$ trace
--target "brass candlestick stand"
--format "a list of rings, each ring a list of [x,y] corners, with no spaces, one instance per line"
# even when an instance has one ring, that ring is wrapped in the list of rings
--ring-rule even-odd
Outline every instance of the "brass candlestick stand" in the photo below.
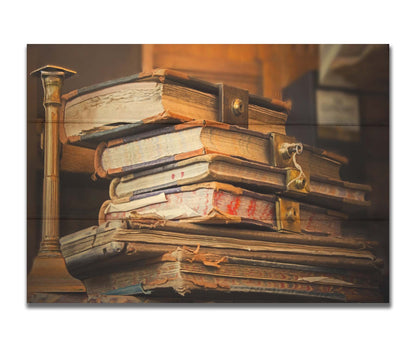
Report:
[[[67,269],[60,249],[59,238],[59,140],[58,132],[59,118],[59,113],[61,105],[61,91],[64,78],[74,75],[76,72],[61,67],[48,65],[31,72],[31,75],[36,75],[41,77],[44,93],[45,122],[44,145],[44,170],[43,193],[42,232],[42,238],[38,254],[35,259],[30,273],[28,277],[28,294],[39,292],[46,293],[86,292],[85,288],[81,282],[70,275]]]

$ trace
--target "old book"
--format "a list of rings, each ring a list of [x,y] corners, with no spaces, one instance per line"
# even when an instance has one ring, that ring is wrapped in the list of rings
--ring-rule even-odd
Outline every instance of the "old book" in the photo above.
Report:
[[[149,125],[157,123],[177,123],[188,120],[199,119],[226,121],[219,118],[219,113],[220,96],[219,85],[196,79],[179,72],[163,69],[159,69],[149,73],[144,73],[102,83],[89,87],[79,89],[63,96],[63,104],[61,118],[60,138],[64,144],[68,142],[86,146],[95,147],[100,141],[127,136],[136,132],[138,128],[143,129],[143,125]],[[290,104],[279,100],[273,100],[247,94],[249,104],[242,107],[248,107],[248,128],[255,130],[267,132],[273,131],[278,133],[285,134],[285,124]]]
[[[190,286],[183,293],[178,289],[184,286],[173,286],[172,279],[180,277],[185,279],[187,273],[192,273],[207,283],[198,289],[218,291],[222,289],[248,291],[259,294],[264,293],[264,285],[272,292],[278,289],[299,288],[297,295],[302,295],[302,288],[320,288],[318,292],[326,288],[326,293],[337,293],[337,288],[349,288],[351,295],[355,290],[374,291],[377,287],[378,280],[377,259],[365,249],[306,245],[291,243],[289,239],[271,242],[256,240],[247,240],[222,236],[200,235],[193,233],[183,233],[177,228],[175,233],[153,229],[126,229],[114,225],[94,227],[64,237],[60,240],[63,254],[68,268],[74,276],[84,280],[89,295],[104,294],[128,295],[147,294],[151,291],[169,287],[183,295],[199,288]],[[230,288],[227,283],[242,286]],[[166,279],[169,272],[175,277]],[[248,285],[258,283],[254,288]],[[182,271],[171,273],[174,269]],[[319,236],[312,242],[319,241]],[[90,238],[95,233],[96,237]]]
[[[136,242],[145,240],[148,234],[148,242],[156,235],[163,237],[180,233],[181,236],[172,245],[178,244],[195,245],[195,240],[191,241],[192,235],[205,235],[205,239],[217,240],[216,237],[224,237],[230,240],[234,239],[250,241],[264,241],[277,244],[296,244],[298,249],[303,245],[307,245],[320,249],[347,249],[363,251],[370,251],[375,248],[373,242],[345,237],[335,237],[286,233],[271,233],[267,231],[219,226],[208,226],[189,223],[177,223],[173,221],[160,221],[148,219],[123,221],[117,220],[86,228],[60,238],[61,250],[64,256],[74,267],[76,262],[85,267],[89,262],[99,262],[102,256],[120,255],[126,252],[125,242]],[[144,255],[150,257],[160,255],[156,249],[149,246],[146,252],[140,250],[141,257]],[[101,251],[90,253],[90,257],[82,256],[93,249]],[[139,234],[143,236],[141,240],[137,238]],[[175,238],[170,238],[169,244]],[[180,239],[186,239],[185,243]]]
[[[287,170],[231,157],[217,154],[207,154],[176,162],[159,167],[130,174],[115,178],[110,182],[109,195],[112,200],[128,197],[161,189],[215,180],[220,182],[224,182],[265,193],[278,193],[289,197],[293,196],[307,202],[319,204],[334,209],[346,209],[351,206],[368,206],[369,202],[366,198],[366,194],[371,190],[370,186],[317,176],[310,176],[309,192],[304,196],[298,194],[294,195],[292,191],[287,190]]]
[[[293,234],[265,233],[248,229],[235,229],[216,227],[203,227],[190,223],[179,225],[173,222],[162,223],[152,227],[143,225],[140,229],[130,229],[122,222],[111,221],[105,224],[88,228],[60,238],[61,250],[69,269],[74,272],[87,274],[89,269],[102,267],[103,269],[130,261],[141,259],[151,259],[170,251],[174,250],[179,246],[205,249],[211,253],[219,254],[224,252],[231,256],[261,260],[278,261],[283,263],[306,264],[341,269],[373,270],[379,268],[379,261],[365,242],[351,239],[340,239],[316,236],[302,237]]]
[[[100,143],[95,152],[94,166],[98,175],[102,177],[112,177],[125,175],[132,172],[160,166],[200,155],[215,153],[236,157],[246,160],[269,165],[277,164],[275,144],[269,135],[235,126],[217,122],[201,121],[193,121],[166,127],[122,138]],[[305,170],[313,174],[339,179],[339,169],[343,163],[337,157],[306,145],[302,154],[298,156],[297,161]]]
[[[247,240],[255,240],[268,241],[282,243],[290,243],[319,246],[367,250],[371,250],[377,248],[377,243],[363,238],[354,238],[343,233],[342,237],[333,237],[326,235],[321,235],[312,233],[274,232],[264,231],[257,229],[217,225],[215,226],[182,222],[180,224],[174,221],[147,219],[131,219],[126,222],[129,229],[152,229],[175,232],[179,231],[184,234],[199,234],[213,236],[221,236]],[[105,224],[102,224],[96,228],[103,228],[114,222],[110,222]],[[116,223],[124,223],[127,221],[116,221]]]
[[[342,213],[284,199],[268,194],[262,194],[228,184],[216,182],[206,182],[197,184],[181,186],[148,193],[140,194],[113,201],[109,200],[103,203],[99,215],[99,224],[114,220],[139,220],[149,218],[164,220],[174,220],[178,222],[189,222],[205,224],[236,224],[251,225],[280,231],[312,233],[323,235],[341,236],[341,222],[347,218]]]
[[[366,276],[345,271],[333,271],[311,266],[302,266],[229,256],[224,253],[214,254],[202,248],[190,249],[186,247],[180,247],[148,261],[135,262],[131,265],[84,279],[84,283],[89,295],[135,295],[152,297],[168,292],[170,296],[191,297],[201,291],[211,300],[215,300],[218,294],[223,293],[243,294],[251,293],[256,294],[259,300],[265,294],[276,294],[275,300],[279,301],[281,295],[291,295],[296,302],[300,298],[317,298],[343,302],[372,302],[381,300],[378,290],[377,281]]]

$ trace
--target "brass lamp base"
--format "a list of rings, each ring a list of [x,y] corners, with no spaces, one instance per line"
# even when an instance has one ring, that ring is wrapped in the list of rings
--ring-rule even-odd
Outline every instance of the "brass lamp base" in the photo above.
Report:
[[[45,255],[39,254],[35,259],[30,273],[28,277],[27,288],[28,296],[33,293],[75,293],[87,292],[81,281],[76,279],[69,274],[64,260],[60,252],[56,252],[56,254],[50,255],[52,254]]]

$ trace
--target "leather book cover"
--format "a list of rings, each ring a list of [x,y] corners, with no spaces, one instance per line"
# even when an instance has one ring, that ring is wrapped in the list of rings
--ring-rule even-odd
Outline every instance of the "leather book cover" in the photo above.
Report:
[[[354,210],[355,206],[359,207],[370,205],[367,195],[371,190],[371,186],[354,183],[311,174],[309,191],[302,195],[298,194],[294,195],[287,188],[287,169],[264,165],[218,154],[208,154],[179,161],[147,170],[136,172],[112,179],[109,189],[109,197],[113,200],[167,188],[210,181],[215,181],[232,184],[241,187],[264,193],[275,193],[302,201],[337,210],[343,210],[347,211]]]
[[[138,133],[134,135],[103,142],[98,145],[95,152],[95,160],[94,164],[96,173],[101,177],[113,177],[122,176],[135,171],[139,171],[172,163],[200,155],[215,153],[236,157],[244,160],[274,166],[281,166],[275,162],[276,143],[272,141],[271,135],[233,125],[212,121],[204,121],[198,120]],[[339,179],[339,169],[343,163],[343,158],[313,147],[305,146],[303,153],[297,157],[298,163],[313,175],[321,175],[335,179]],[[117,158],[129,157],[127,161],[117,165],[110,161],[106,169],[103,164],[103,158],[106,152],[117,152]],[[149,144],[154,147],[146,151],[150,156],[144,156],[145,148],[137,143]],[[281,140],[290,142],[294,139],[280,135]],[[201,128],[200,132],[190,133],[190,128]],[[174,148],[177,152],[171,152]],[[286,165],[291,166],[291,162]]]
[[[218,97],[220,93],[221,85],[201,80],[176,71],[165,69],[156,69],[149,73],[141,73],[101,83],[76,90],[62,96],[62,103],[60,118],[60,138],[63,143],[67,143],[94,148],[102,141],[125,136],[156,127],[164,123],[174,124],[180,122],[201,119],[220,121],[218,107]],[[203,106],[199,105],[196,99],[192,108],[179,108],[163,106],[158,108],[153,107],[152,112],[131,118],[127,122],[123,118],[129,104],[136,102],[138,97],[133,95],[128,89],[124,94],[114,96],[110,93],[121,93],[117,90],[142,83],[149,82],[160,84],[170,84],[182,86],[196,91],[196,95],[205,94],[208,99],[212,97],[211,114],[201,113]],[[268,132],[276,123],[278,132],[285,133],[284,125],[292,103],[280,100],[265,98],[247,93],[248,99],[248,105],[242,106],[249,108],[248,112],[251,119],[246,125],[250,128],[250,123],[258,130],[255,123],[259,121],[263,124],[269,123]],[[97,113],[99,109],[110,104],[117,104],[105,122],[94,122],[92,115]],[[163,96],[163,90],[158,96],[155,91],[153,96],[146,95],[151,92],[145,90],[143,98],[152,103],[157,104]],[[76,115],[68,120],[67,114],[70,107],[78,109]],[[178,96],[179,101],[182,97],[184,102],[188,104],[193,97]],[[80,123],[76,126],[76,130],[70,130],[76,125],[73,123]]]

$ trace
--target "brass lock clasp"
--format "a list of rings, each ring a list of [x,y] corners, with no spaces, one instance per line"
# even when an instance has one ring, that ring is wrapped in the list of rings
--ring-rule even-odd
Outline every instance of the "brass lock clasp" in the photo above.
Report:
[[[249,94],[247,90],[242,89],[230,86],[223,84],[219,84],[219,121],[228,124],[237,125],[241,127],[248,128],[248,114]]]
[[[301,233],[300,212],[300,207],[299,203],[291,200],[285,199],[278,197],[276,201],[276,223],[277,231],[282,232],[290,232]]]

